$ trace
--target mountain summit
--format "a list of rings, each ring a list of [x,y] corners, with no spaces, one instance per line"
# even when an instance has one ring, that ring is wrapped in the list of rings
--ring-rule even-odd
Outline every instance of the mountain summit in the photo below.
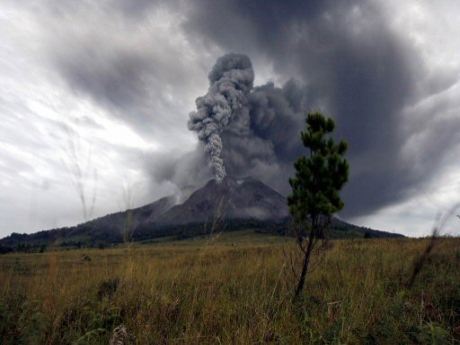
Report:
[[[184,203],[173,207],[158,218],[156,223],[164,225],[170,225],[211,222],[218,219],[231,220],[245,220],[250,219],[264,221],[281,221],[289,216],[285,198],[277,192],[261,182],[253,178],[237,179],[226,177],[221,183],[211,180],[203,187],[194,192]]]

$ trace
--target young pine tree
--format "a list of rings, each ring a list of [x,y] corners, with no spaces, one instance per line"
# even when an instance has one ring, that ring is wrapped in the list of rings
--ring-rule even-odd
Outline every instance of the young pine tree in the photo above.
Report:
[[[336,143],[330,136],[334,129],[335,125],[333,120],[324,116],[320,113],[308,113],[306,121],[307,127],[301,134],[302,143],[309,151],[308,155],[299,157],[294,165],[295,169],[295,177],[288,180],[293,190],[288,199],[288,206],[295,223],[295,233],[298,246],[303,256],[303,263],[294,296],[295,300],[303,289],[307,274],[311,255],[316,243],[325,237],[325,232],[329,226],[331,215],[343,208],[344,204],[340,197],[339,192],[348,179],[349,166],[344,156],[348,145],[343,141]]]

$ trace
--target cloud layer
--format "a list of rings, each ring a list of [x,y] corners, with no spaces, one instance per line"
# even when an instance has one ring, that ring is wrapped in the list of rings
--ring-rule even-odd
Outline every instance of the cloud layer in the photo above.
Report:
[[[197,32],[201,38],[214,41],[225,50],[264,54],[271,57],[277,73],[294,77],[305,85],[302,89],[297,88],[294,92],[297,99],[289,98],[306,109],[321,109],[337,119],[338,136],[346,139],[350,145],[349,158],[351,162],[352,174],[346,193],[346,215],[353,216],[369,213],[408,197],[413,190],[436,174],[446,149],[458,143],[455,138],[459,128],[459,116],[454,115],[443,119],[441,125],[434,116],[421,126],[413,124],[428,119],[413,111],[409,119],[405,118],[408,109],[428,97],[427,92],[443,92],[451,86],[453,81],[452,75],[435,74],[428,76],[428,68],[422,60],[415,44],[402,33],[393,29],[382,5],[376,2],[349,1],[338,4],[334,1],[292,1],[280,3],[276,1],[255,1],[249,7],[237,1],[200,1],[198,6],[194,7],[186,25]],[[430,132],[431,139],[419,142],[416,155],[407,155],[405,148],[426,126],[435,126]],[[272,132],[285,134],[289,138],[297,137],[296,125],[288,132],[279,124],[274,124]],[[430,171],[414,168],[430,160]],[[292,157],[288,154],[285,159],[292,162]],[[436,90],[430,89],[430,85],[436,85]],[[245,35],[237,34],[244,29]],[[284,108],[292,106],[288,102]]]
[[[138,205],[168,193],[192,189],[212,176],[202,146],[187,128],[188,114],[194,110],[194,100],[208,89],[207,76],[218,57],[230,52],[245,54],[251,59],[255,75],[255,86],[247,97],[248,113],[235,118],[221,137],[227,173],[235,175],[254,175],[286,194],[292,162],[302,151],[298,137],[306,111],[320,109],[337,120],[337,136],[348,141],[352,176],[345,192],[346,207],[341,216],[372,226],[414,234],[423,233],[423,224],[454,202],[458,191],[459,170],[456,158],[460,152],[460,87],[459,81],[460,64],[456,61],[459,5],[453,0],[444,0],[434,4],[427,1],[325,1],[244,1],[240,0],[144,1],[110,0],[81,2],[45,0],[35,4],[6,1],[0,5],[0,39],[4,48],[0,53],[0,121],[0,171],[3,191],[0,207],[0,231],[5,235],[12,231],[29,231],[82,221],[78,197],[68,167],[69,127],[80,147],[81,166],[85,166],[90,151],[92,164],[88,170],[98,170],[97,183],[88,172],[83,183],[89,191],[95,182],[99,189],[94,216],[125,207],[123,201],[113,202],[113,190],[121,191],[127,179],[140,186],[134,204]],[[420,214],[409,213],[414,207],[424,209]],[[428,193],[436,205],[424,202]]]

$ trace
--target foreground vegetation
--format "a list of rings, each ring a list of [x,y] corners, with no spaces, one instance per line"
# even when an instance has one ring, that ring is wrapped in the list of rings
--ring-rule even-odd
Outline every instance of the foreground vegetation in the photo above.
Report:
[[[124,323],[135,344],[418,344],[460,344],[460,239],[441,239],[425,263],[411,288],[406,287],[415,261],[426,246],[428,240],[400,239],[336,240],[321,248],[314,254],[311,269],[302,298],[292,305],[292,294],[295,283],[289,259],[295,251],[295,245],[284,238],[247,232],[238,232],[204,239],[125,246],[115,248],[56,251],[33,254],[8,254],[0,256],[0,344],[108,344],[114,327]]]

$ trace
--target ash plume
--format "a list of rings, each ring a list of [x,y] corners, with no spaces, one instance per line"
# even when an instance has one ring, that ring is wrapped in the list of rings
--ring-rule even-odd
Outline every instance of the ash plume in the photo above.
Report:
[[[457,136],[458,116],[432,116],[429,111],[417,111],[408,115],[407,111],[433,91],[422,93],[433,85],[440,85],[434,95],[451,87],[452,83],[442,74],[432,73],[425,66],[418,49],[407,35],[393,31],[392,19],[384,9],[383,2],[354,0],[346,1],[291,0],[283,2],[273,0],[255,1],[248,5],[244,0],[198,0],[197,5],[192,7],[185,26],[188,32],[195,35],[205,42],[216,45],[224,51],[241,51],[251,55],[257,68],[259,58],[267,58],[272,63],[274,72],[287,78],[294,77],[301,83],[300,87],[277,87],[261,86],[257,96],[255,89],[251,95],[250,128],[255,137],[224,133],[221,137],[224,145],[223,157],[229,174],[244,167],[248,175],[256,176],[282,193],[290,191],[287,182],[294,156],[302,152],[297,129],[304,125],[292,126],[281,118],[299,124],[306,112],[299,112],[296,105],[306,106],[306,111],[318,109],[335,118],[337,125],[337,137],[347,139],[350,148],[347,155],[352,167],[350,181],[343,192],[346,208],[340,213],[347,217],[366,215],[410,197],[435,177],[445,158],[446,147],[451,147]],[[408,154],[406,150],[422,131],[434,136],[418,145],[415,153]],[[438,130],[433,130],[441,117],[446,126],[441,135],[434,134]],[[413,123],[424,123],[430,122],[430,130],[423,129]],[[440,113],[438,102],[432,113]]]
[[[210,85],[207,94],[197,100],[197,110],[192,113],[189,126],[201,137],[196,149],[181,156],[170,151],[159,157],[154,153],[144,165],[154,187],[161,182],[187,192],[201,186],[212,176],[255,177],[283,194],[289,193],[288,177],[292,175],[292,163],[303,151],[299,136],[307,110],[320,110],[337,120],[337,137],[349,141],[348,158],[352,167],[350,181],[343,193],[346,207],[340,214],[345,217],[365,216],[418,195],[420,189],[432,183],[446,167],[456,164],[451,158],[459,143],[460,123],[457,113],[458,70],[426,64],[423,52],[410,33],[396,28],[393,13],[387,10],[386,1],[276,0],[244,0],[138,1],[116,0],[116,12],[125,25],[114,26],[131,30],[115,31],[88,27],[88,36],[62,26],[62,34],[50,43],[53,67],[74,92],[109,110],[110,114],[129,125],[140,135],[167,143],[177,136],[182,136],[184,107],[190,107],[190,96],[201,81],[200,66],[216,52],[243,52],[251,57],[255,71],[272,71],[274,80],[286,81],[294,77],[297,82],[251,86],[253,75],[248,59],[235,55],[221,59],[209,76]],[[194,43],[177,49],[169,36],[163,42],[162,31],[157,29],[133,42],[131,34],[155,13],[159,2],[183,18],[175,31],[182,33],[180,42]],[[229,95],[219,91],[220,84],[242,91],[236,99],[244,101],[244,105],[235,109]],[[169,98],[169,87],[184,98]],[[74,42],[64,53],[60,48],[63,42]],[[193,50],[212,47],[209,51]],[[94,8],[88,4],[88,14]],[[160,43],[166,49],[157,49]]]
[[[211,164],[216,181],[220,183],[226,177],[226,171],[224,161],[222,157],[223,144],[220,133],[232,122],[232,117],[245,110],[248,102],[247,96],[253,85],[254,75],[251,62],[247,56],[239,54],[228,54],[218,59],[208,77],[210,84],[207,94],[196,99],[196,103],[197,111],[191,112],[188,124],[189,129],[197,132],[199,140],[203,142],[205,151],[209,156]]]

